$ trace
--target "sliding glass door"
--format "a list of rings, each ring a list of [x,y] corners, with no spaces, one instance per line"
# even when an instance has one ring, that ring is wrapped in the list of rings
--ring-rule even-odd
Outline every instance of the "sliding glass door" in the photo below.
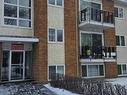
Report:
[[[102,34],[98,34],[86,33],[81,33],[81,57],[86,58],[96,58],[97,59],[102,57],[102,48],[103,44],[102,41],[103,43]]]

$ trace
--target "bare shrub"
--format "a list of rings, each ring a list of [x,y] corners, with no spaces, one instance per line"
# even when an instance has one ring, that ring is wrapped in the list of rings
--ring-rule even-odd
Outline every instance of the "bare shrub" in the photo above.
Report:
[[[117,85],[113,85],[110,83],[101,79],[85,79],[77,77],[73,77],[61,75],[59,74],[55,74],[54,76],[56,77],[50,81],[51,85],[52,86],[57,88],[61,88],[72,91],[73,92],[78,93],[84,95],[127,95],[127,88],[126,90],[125,86]]]

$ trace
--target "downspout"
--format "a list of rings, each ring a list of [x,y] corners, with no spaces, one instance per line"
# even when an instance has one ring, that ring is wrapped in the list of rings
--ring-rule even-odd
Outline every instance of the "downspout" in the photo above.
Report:
[[[76,59],[77,63],[77,76],[79,76],[79,47],[78,40],[79,42],[78,35],[79,37],[78,32],[79,34],[78,27],[78,20],[77,22],[78,17],[79,13],[78,15],[78,9],[77,11],[78,7],[78,4],[80,3],[76,2],[80,0],[75,0],[75,8],[76,14],[75,12],[76,18],[75,17],[76,21],[76,52],[77,56],[76,54],[77,58],[77,61]]]

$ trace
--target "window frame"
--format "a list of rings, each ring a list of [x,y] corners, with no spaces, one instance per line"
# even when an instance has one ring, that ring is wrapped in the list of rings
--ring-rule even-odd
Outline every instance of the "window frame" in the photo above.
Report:
[[[120,66],[121,70],[121,74],[118,73],[118,76],[126,76],[127,74],[127,64],[117,64],[117,66]],[[126,65],[126,74],[123,73],[123,66]],[[118,70],[118,67],[117,68]]]
[[[49,0],[47,0],[47,4],[50,6],[56,7],[60,7],[63,8],[64,6],[64,0],[62,0],[62,6],[58,5],[57,4],[57,0],[55,0],[55,5],[49,3]]]
[[[31,0],[31,7],[19,5],[19,0],[17,0],[17,4],[5,3],[4,0],[2,0],[2,23],[1,21],[2,26],[9,27],[19,28],[32,29],[33,27],[33,0]],[[17,8],[17,17],[10,17],[4,16],[4,6],[5,4],[8,5],[16,6]],[[26,8],[31,10],[31,14],[30,12],[31,16],[30,15],[31,19],[29,19],[19,18],[19,10],[20,6],[22,8]],[[11,20],[15,19],[17,23],[18,24],[14,25],[5,24],[4,21],[5,18],[9,19],[13,19]],[[31,27],[28,27],[20,26],[19,23],[20,20],[26,21],[30,21],[31,23]]]
[[[49,67],[51,66],[55,66],[55,70],[57,71],[55,71],[57,74],[58,70],[57,72],[58,68],[57,70],[58,66],[63,66],[64,72],[64,76],[65,74],[65,64],[49,64],[48,67],[48,74],[47,72],[48,76],[48,80],[50,81],[52,79],[49,79]]]
[[[114,8],[114,12],[115,14],[115,9],[116,7],[118,11],[116,12],[118,13],[116,17],[115,15],[115,18],[124,19],[124,8],[119,6],[115,6]],[[123,11],[122,18],[120,15],[121,12],[120,11],[121,8]]]
[[[82,45],[82,41],[81,43],[82,39],[82,36],[81,38],[82,34],[82,33],[89,34],[98,34],[102,36],[102,46],[104,46],[104,37],[103,33],[99,32],[101,33],[97,32],[93,32],[85,31],[80,31],[80,54],[82,54],[82,47],[81,49]]]
[[[82,64],[81,66],[81,77],[86,78],[98,78],[105,77],[105,69],[105,65],[100,63],[100,64]],[[91,66],[94,65],[98,66],[98,69],[99,75],[95,76],[89,76],[88,67],[89,66]],[[82,66],[86,66],[87,71],[86,74],[88,76],[82,76],[83,75],[82,72]],[[101,64],[103,66],[103,72],[104,74],[102,76],[100,73],[100,68]]]
[[[126,47],[126,36],[118,35],[116,35],[116,46],[119,47]],[[122,45],[122,37],[124,37],[124,45]],[[117,45],[117,36],[119,38],[118,41],[119,41],[119,45]]]
[[[49,27],[48,30],[48,43],[62,43],[60,44],[64,43],[64,29],[63,28],[59,28]],[[55,41],[49,41],[49,29],[55,29]],[[62,34],[63,38],[61,42],[57,40],[57,30],[62,30],[63,33]]]

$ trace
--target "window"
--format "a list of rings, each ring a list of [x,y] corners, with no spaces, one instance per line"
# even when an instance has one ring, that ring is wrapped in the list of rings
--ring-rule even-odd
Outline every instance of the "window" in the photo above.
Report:
[[[49,41],[54,42],[55,42],[55,29],[51,29],[50,27],[49,32]]]
[[[49,2],[49,4],[55,5],[55,0],[48,0]]]
[[[125,37],[123,36],[116,36],[116,42],[117,46],[125,46]]]
[[[48,2],[50,5],[63,6],[64,0],[48,0]]]
[[[91,77],[104,76],[104,65],[82,65],[82,77]]]
[[[122,18],[123,18],[124,13],[123,8],[121,8],[115,7],[114,9],[115,17]]]
[[[49,66],[49,78],[50,80],[56,78],[56,74],[60,74],[64,75],[64,66],[62,65],[52,65],[54,66]]]
[[[2,80],[4,81],[8,81],[9,75],[9,51],[3,51],[3,58],[2,69],[1,73],[2,71]]]
[[[31,5],[31,0],[4,0],[4,24],[7,25],[23,27],[31,27],[31,16],[32,14],[31,11],[32,13],[31,8],[32,3]]]
[[[98,34],[86,33],[81,33],[81,57],[86,58],[86,59],[89,58],[94,58],[98,59],[102,58],[102,45],[103,39],[102,38],[102,34]]]
[[[25,54],[25,79],[31,79],[32,77],[32,52],[30,51],[26,51]]]
[[[64,37],[63,36],[63,29],[59,29],[49,28],[49,32],[48,36],[49,42],[61,42],[59,43],[63,42]]]
[[[117,66],[118,70],[118,75],[123,75],[127,74],[127,68],[126,64],[118,64],[118,68]]]
[[[63,30],[57,30],[57,40],[58,42],[62,42],[63,40]]]

